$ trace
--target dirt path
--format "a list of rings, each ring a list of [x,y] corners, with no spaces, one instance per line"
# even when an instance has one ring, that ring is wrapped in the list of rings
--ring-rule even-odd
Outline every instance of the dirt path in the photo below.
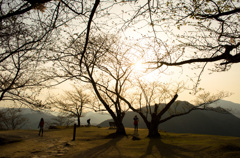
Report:
[[[12,132],[2,131],[0,133],[1,146],[0,144],[0,158],[3,157],[7,158],[22,157],[36,158],[55,157],[59,157],[64,155],[68,151],[71,146],[73,146],[73,142],[71,142],[71,138],[69,138],[70,134],[64,135],[58,131],[45,132],[43,137],[39,136],[38,135],[37,131],[16,131]]]

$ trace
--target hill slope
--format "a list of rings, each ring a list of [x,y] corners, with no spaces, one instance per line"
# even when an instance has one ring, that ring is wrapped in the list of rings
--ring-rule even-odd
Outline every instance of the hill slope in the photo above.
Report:
[[[240,104],[231,102],[232,101],[220,100],[218,101],[209,105],[212,107],[220,107],[227,110],[234,115],[239,118],[240,118]]]
[[[180,133],[185,133],[206,134],[216,135],[231,136],[235,136],[240,137],[240,119],[230,113],[226,112],[227,113],[220,113],[213,111],[194,110],[196,111],[193,111],[189,114],[177,117],[167,121],[159,125],[159,129],[162,130],[169,132]],[[127,112],[123,120],[125,127],[133,127],[133,118],[136,114],[137,113],[131,112]],[[138,116],[140,121],[139,124],[139,128],[146,128],[145,124],[139,115]],[[98,125],[105,127],[109,126],[108,122],[113,120],[107,120]],[[180,106],[184,104],[185,102],[181,102]],[[181,109],[181,107],[178,108]]]
[[[132,138],[133,129],[125,129],[129,136],[125,137],[120,137],[114,138],[108,136],[116,132],[107,128],[87,127],[77,128],[76,140],[72,142],[72,129],[52,130],[45,132],[43,137],[39,137],[36,131],[27,130],[4,131],[0,131],[0,137],[9,138],[12,140],[15,138],[15,142],[4,144],[0,144],[0,157],[22,158],[29,157],[51,157],[74,158],[118,158],[155,157],[178,158],[176,157],[187,158],[210,158],[214,157],[229,158],[233,157],[235,158],[240,157],[240,138],[232,137],[201,135],[189,134],[161,133],[163,139],[150,139],[146,137],[147,133],[147,130],[139,130],[139,134],[140,140],[134,141]]]
[[[39,122],[41,118],[44,118],[46,128],[47,127],[52,122],[55,117],[56,119],[56,116],[52,115],[52,114],[45,111],[46,112],[42,111],[37,111],[27,108],[20,108],[21,112],[20,113],[21,117],[28,119],[26,120],[28,121],[24,124],[25,125],[20,128],[25,129],[37,129],[38,127]],[[6,110],[6,108],[1,108],[1,110]],[[17,110],[19,109],[17,108],[11,108]]]
[[[55,120],[57,117],[57,113],[55,112],[56,115],[54,115],[50,113],[47,111],[37,111],[27,108],[20,108],[22,117],[26,118],[28,119],[27,123],[20,129],[37,129],[38,127],[39,122],[41,118],[44,118],[45,124],[45,128],[46,128],[54,122],[56,122]],[[93,125],[97,125],[102,122],[106,120],[111,118],[109,114],[102,113],[88,112],[89,113],[85,113],[81,119],[81,125],[87,125],[87,119],[91,118],[91,124]],[[6,108],[0,108],[0,110],[4,110]]]
[[[110,119],[112,117],[108,114],[104,113],[89,112],[85,114],[84,114],[82,118],[81,116],[81,124],[83,125],[87,125],[87,119],[91,119],[91,125],[97,125],[106,120]]]

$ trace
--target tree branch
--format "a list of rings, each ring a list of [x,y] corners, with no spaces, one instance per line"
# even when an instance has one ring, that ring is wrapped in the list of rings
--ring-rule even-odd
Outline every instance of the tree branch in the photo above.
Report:
[[[82,54],[79,65],[80,65],[80,69],[81,67],[83,58],[86,52],[87,47],[89,38],[90,31],[91,27],[91,22],[92,24],[93,17],[100,2],[100,0],[95,0],[95,3],[91,12],[88,23],[87,30],[86,38],[83,52],[82,53]]]
[[[175,95],[172,99],[163,109],[158,115],[158,116],[162,116],[170,107],[175,101],[177,99],[178,95],[179,94],[175,94]]]
[[[20,10],[18,10],[14,12],[9,13],[0,17],[0,21],[4,20],[5,19],[10,18],[10,17],[18,15],[23,14],[31,10],[32,8],[33,10],[33,6],[32,5],[24,9]],[[25,3],[23,6],[27,5],[29,3]]]
[[[157,68],[159,68],[163,66],[163,65],[170,66],[179,66],[181,65],[194,63],[201,62],[213,62],[221,60],[225,60],[228,62],[224,62],[219,65],[223,65],[233,63],[239,63],[240,61],[240,54],[232,55],[230,53],[232,50],[238,47],[239,47],[240,43],[239,41],[236,45],[227,45],[221,46],[225,48],[225,52],[222,54],[218,56],[213,57],[201,58],[192,59],[186,60],[179,62],[169,63],[171,62],[158,61],[154,63],[156,63],[161,64],[156,67]]]
[[[230,15],[235,14],[240,12],[240,8],[236,8],[234,9],[229,11],[223,12],[221,12],[217,14],[211,15],[213,14],[196,14],[194,15],[198,16],[210,19],[213,18],[217,20],[219,20],[219,17]]]

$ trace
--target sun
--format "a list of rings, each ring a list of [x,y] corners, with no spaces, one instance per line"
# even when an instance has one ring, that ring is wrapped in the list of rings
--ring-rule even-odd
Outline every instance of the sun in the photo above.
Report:
[[[146,71],[147,67],[142,60],[138,60],[134,65],[134,70],[137,72],[142,72],[142,73]]]

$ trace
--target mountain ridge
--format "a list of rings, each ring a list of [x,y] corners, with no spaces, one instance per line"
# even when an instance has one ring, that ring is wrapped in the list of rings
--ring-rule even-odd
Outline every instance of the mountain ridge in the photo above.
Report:
[[[239,118],[240,116],[240,104],[234,103],[229,101],[221,100],[208,106],[214,108],[219,107],[227,109],[232,113],[225,112],[221,113],[217,113],[213,111],[194,111],[187,115],[182,116],[174,118],[164,123],[160,124],[159,129],[169,132],[182,133],[210,134],[219,135],[240,136],[240,130],[239,128],[240,120],[237,116],[239,110]],[[29,118],[30,122],[27,123],[22,129],[37,129],[38,124],[41,117],[45,119],[47,129],[47,124],[51,124],[51,123],[57,116],[52,114],[47,111],[35,111],[28,108],[22,108],[23,116]],[[84,114],[81,118],[81,125],[87,125],[87,119],[91,119],[91,125],[98,125],[106,127],[110,126],[109,125],[108,121],[111,121],[111,115],[104,113],[89,112]],[[123,120],[125,127],[133,128],[133,117],[138,114],[131,112],[127,112]],[[175,103],[184,104],[189,104],[185,108],[177,107],[181,110],[185,110],[189,105],[189,107],[194,106],[186,101],[178,101]],[[147,128],[140,116],[139,117],[140,119],[139,128]]]
[[[29,108],[10,108],[13,109],[20,109],[21,111],[20,113],[22,117],[27,118],[28,120],[25,125],[20,128],[23,129],[37,129],[38,127],[39,122],[41,118],[44,118],[45,123],[45,127],[46,129],[50,126],[54,124],[54,123],[58,117],[58,113],[55,112],[54,114],[49,112],[45,110],[33,110]],[[89,113],[84,113],[82,117],[80,119],[81,125],[87,125],[87,120],[90,119],[91,119],[91,125],[97,125],[105,120],[112,118],[110,116],[110,115],[103,113],[87,112]],[[72,119],[76,121],[74,122],[77,123],[77,119],[75,118]],[[0,108],[0,110],[3,110],[8,108]]]
[[[171,119],[159,125],[159,129],[167,132],[180,133],[184,133],[205,134],[216,135],[231,136],[235,136],[240,137],[240,119],[234,115],[227,111],[217,107],[217,111],[214,111],[214,108],[210,108],[210,110],[195,110],[186,115],[179,116]],[[144,122],[140,116],[137,113],[133,112],[127,112],[124,117],[123,122],[124,126],[127,127],[133,128],[133,116],[138,115],[140,121],[139,122],[139,128],[146,128],[146,126]],[[107,127],[110,125],[107,123],[113,120],[107,120],[98,125],[100,126]],[[216,112],[220,109],[223,110],[220,112]],[[187,103],[179,101],[180,105],[182,104],[180,103]],[[192,106],[188,102],[188,106]],[[178,108],[181,109],[181,107]]]

